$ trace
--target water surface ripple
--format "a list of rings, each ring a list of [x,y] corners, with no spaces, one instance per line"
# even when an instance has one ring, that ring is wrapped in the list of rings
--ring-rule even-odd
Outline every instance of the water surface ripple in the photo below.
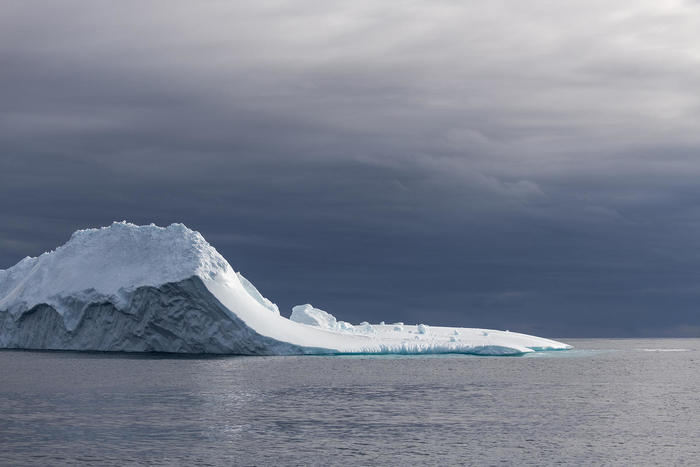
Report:
[[[127,465],[131,464],[274,465],[430,465],[439,464],[520,465],[580,464],[593,465],[700,464],[700,339],[568,340],[576,350],[506,358],[447,355],[430,357],[241,357],[179,358],[170,356],[56,352],[0,351],[0,465]]]

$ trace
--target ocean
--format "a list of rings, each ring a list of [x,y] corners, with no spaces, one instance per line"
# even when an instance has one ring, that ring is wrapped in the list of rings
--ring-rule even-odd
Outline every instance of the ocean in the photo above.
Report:
[[[18,351],[0,350],[0,465],[38,465],[345,465],[700,465],[700,339],[561,339],[575,346],[572,351],[544,352],[518,357],[479,357],[459,355],[421,356],[276,357],[181,357],[166,355]]]

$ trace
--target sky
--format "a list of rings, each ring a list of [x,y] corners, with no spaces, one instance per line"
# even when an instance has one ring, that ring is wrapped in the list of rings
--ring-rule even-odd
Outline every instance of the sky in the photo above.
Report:
[[[347,321],[397,321],[505,329],[553,337],[700,336],[700,3],[693,1],[444,1],[100,1],[92,2],[9,0],[0,3],[0,270],[63,244],[76,229],[107,225],[116,220],[163,225],[181,221],[204,237],[286,314],[294,304],[311,303]]]

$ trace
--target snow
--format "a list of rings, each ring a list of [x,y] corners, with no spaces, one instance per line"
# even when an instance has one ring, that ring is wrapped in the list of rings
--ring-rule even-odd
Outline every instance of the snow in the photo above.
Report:
[[[279,309],[277,305],[273,303],[268,299],[263,296],[254,285],[250,282],[238,271],[237,276],[238,278],[244,288],[257,302],[277,315],[279,315]]]
[[[0,309],[30,308],[41,303],[58,306],[57,311],[61,313],[59,298],[69,296],[87,296],[109,300],[123,305],[129,292],[140,286],[155,286],[184,279],[193,276],[212,278],[218,275],[235,275],[227,261],[196,232],[189,229],[182,224],[173,224],[165,229],[154,225],[138,226],[124,222],[115,222],[109,227],[81,230],[74,233],[66,244],[52,251],[35,258],[27,257],[15,266],[5,271],[5,276],[0,283]]]
[[[0,347],[27,348],[65,348],[81,350],[107,350],[265,354],[370,354],[467,353],[483,355],[516,355],[539,350],[571,348],[563,343],[512,332],[477,329],[363,322],[356,327],[308,304],[294,307],[290,319],[281,316],[278,307],[264,296],[242,275],[234,271],[225,259],[198,233],[181,224],[138,226],[125,222],[117,222],[108,227],[76,231],[65,245],[35,258],[26,258],[7,270],[0,270]]]
[[[331,314],[323,310],[314,307],[310,304],[305,304],[292,307],[292,313],[289,318],[291,321],[307,325],[315,326],[321,328],[336,331],[352,331],[356,328],[351,324],[344,321],[339,321]]]

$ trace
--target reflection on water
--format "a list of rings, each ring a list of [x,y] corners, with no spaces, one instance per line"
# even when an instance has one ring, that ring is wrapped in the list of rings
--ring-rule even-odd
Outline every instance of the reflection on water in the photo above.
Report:
[[[242,357],[188,358],[159,355],[2,351],[0,357],[0,465],[50,465],[83,463],[105,465],[140,463],[160,465],[203,463],[212,465],[345,464],[550,464],[560,462],[576,464],[697,464],[700,459],[700,398],[697,388],[700,382],[700,340],[570,340],[576,349],[564,352],[544,352],[512,358],[462,356]]]

